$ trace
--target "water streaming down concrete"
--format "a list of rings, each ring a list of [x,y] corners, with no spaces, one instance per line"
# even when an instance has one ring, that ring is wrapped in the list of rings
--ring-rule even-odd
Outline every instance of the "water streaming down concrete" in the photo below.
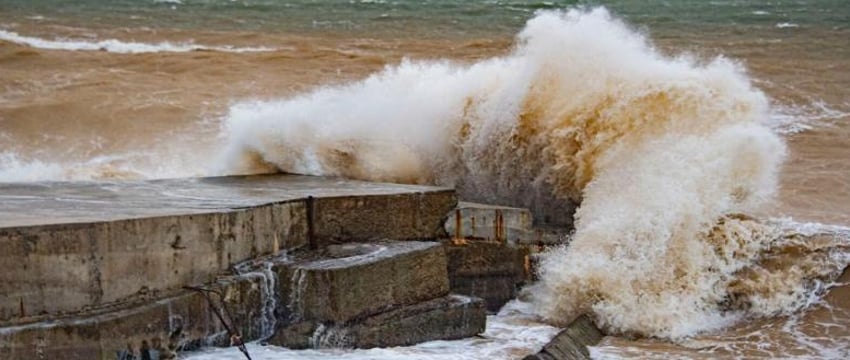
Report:
[[[274,262],[266,260],[260,264],[258,269],[236,269],[239,276],[251,279],[255,279],[260,286],[262,296],[261,317],[259,323],[256,325],[259,329],[258,339],[266,339],[274,335],[277,328],[277,317],[275,314],[280,298],[277,284],[278,280],[278,276],[273,270]],[[285,256],[280,259],[285,261]]]

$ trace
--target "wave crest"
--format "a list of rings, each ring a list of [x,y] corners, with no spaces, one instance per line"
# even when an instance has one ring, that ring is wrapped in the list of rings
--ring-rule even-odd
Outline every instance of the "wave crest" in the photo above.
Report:
[[[262,52],[275,51],[275,48],[257,47],[213,46],[188,43],[174,43],[168,42],[152,43],[130,42],[112,39],[93,41],[66,39],[56,39],[52,40],[35,37],[21,35],[15,32],[0,29],[0,40],[28,46],[34,48],[52,50],[85,51],[104,51],[114,53],[130,54],[147,53],[170,52],[211,51],[240,53],[247,52]]]

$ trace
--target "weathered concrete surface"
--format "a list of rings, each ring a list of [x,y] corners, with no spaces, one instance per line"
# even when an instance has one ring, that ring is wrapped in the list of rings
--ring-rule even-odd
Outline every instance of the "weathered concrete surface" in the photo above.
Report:
[[[459,182],[456,187],[459,196],[466,201],[488,204],[499,204],[511,207],[528,209],[535,215],[534,224],[539,225],[563,227],[572,228],[573,216],[577,207],[578,203],[567,199],[560,199],[552,195],[554,192],[550,185],[545,183],[538,183],[533,186],[525,186],[521,184],[506,192],[505,189],[497,189],[483,190],[481,184]]]
[[[538,246],[558,244],[563,243],[570,227],[542,226],[535,226],[532,212],[524,208],[464,202],[459,202],[456,208],[448,214],[444,226],[448,236],[455,239],[478,240],[505,243],[513,245],[534,245]]]
[[[247,341],[268,338],[275,334],[273,343],[296,347],[365,347],[406,345],[429,340],[462,338],[475,335],[485,330],[486,312],[482,299],[449,294],[445,253],[440,242],[383,241],[373,243],[350,243],[333,245],[317,250],[302,249],[296,253],[252,260],[233,267],[241,275],[223,277],[206,287],[221,291],[235,329]],[[81,314],[30,324],[0,328],[0,359],[130,359],[143,359],[144,354],[165,360],[171,352],[189,350],[202,346],[227,346],[230,338],[201,293],[182,290],[171,294],[159,294],[159,299],[138,299],[134,302],[90,309]]]
[[[492,242],[468,242],[459,244],[448,241],[445,245],[445,250],[448,257],[448,271],[452,276],[465,277],[494,276],[511,276],[521,280],[526,278],[526,258],[528,251],[522,247],[514,247]]]
[[[456,295],[450,295],[412,305],[398,307],[377,315],[341,324],[326,324],[308,321],[296,323],[283,328],[270,342],[279,345],[297,349],[306,348],[361,348],[405,346],[427,341],[457,339],[473,336],[485,330],[486,313],[482,299]]]
[[[588,348],[586,347],[598,344],[603,339],[604,335],[587,315],[583,315],[575,320],[556,336],[538,353],[526,356],[523,360],[587,360],[591,359]]]
[[[432,192],[410,193],[402,193],[394,195],[345,197],[322,197],[315,200],[314,230],[315,246],[322,247],[330,244],[355,241],[383,239],[417,239],[424,240],[444,236],[442,225],[446,213],[456,206],[457,201],[452,191],[438,192],[432,189]]]
[[[238,262],[286,249],[321,245],[325,242],[367,240],[390,235],[397,239],[419,239],[435,237],[443,233],[441,214],[447,214],[456,202],[453,191],[443,188],[373,183],[327,178],[280,175],[103,183],[46,183],[0,184],[0,257],[0,326],[38,321],[53,316],[145,298],[156,298],[185,284],[206,283]]]
[[[8,295],[0,300],[0,320],[44,313],[58,314],[124,301],[131,297],[157,297],[157,293],[178,288],[184,285],[211,282],[217,274],[225,272],[236,262],[273,252],[278,248],[287,248],[306,244],[304,208],[301,203],[283,203],[259,208],[212,214],[136,219],[113,222],[0,229],[0,247],[6,249],[0,256],[0,292]]]
[[[328,322],[341,323],[379,313],[391,308],[415,303],[443,296],[449,293],[446,259],[440,243],[411,241],[384,241],[372,243],[355,243],[329,246],[326,250],[318,253],[319,259],[310,259],[277,265],[276,270],[283,286],[282,293],[287,301],[289,318],[297,321],[310,320],[322,323]]]
[[[459,202],[457,208],[449,213],[444,224],[449,240],[445,241],[448,259],[451,288],[453,292],[483,298],[486,302],[489,311],[496,312],[508,301],[516,297],[518,288],[533,277],[532,261],[534,254],[541,251],[547,246],[563,244],[568,240],[569,227],[535,226],[531,210],[521,208],[465,202]]]
[[[77,223],[101,222],[131,219],[213,213],[242,209],[295,200],[303,200],[310,196],[317,198],[329,198],[409,194],[416,195],[440,193],[453,197],[451,189],[425,186],[377,183],[325,177],[282,175],[262,175],[110,182],[49,182],[27,183],[0,183],[0,228]]]
[[[507,302],[516,297],[518,289],[531,275],[527,264],[529,254],[527,248],[512,246],[500,243],[471,241],[467,242],[457,243],[449,241],[445,245],[445,249],[448,260],[448,272],[452,292],[478,297],[485,300],[489,311],[496,312]]]
[[[486,319],[486,312],[482,299],[450,294],[445,251],[439,242],[397,241],[380,241],[367,243],[351,243],[330,245],[321,250],[291,254],[287,262],[277,264],[274,268],[280,279],[282,299],[279,310],[282,325],[270,343],[293,348],[402,346],[429,340],[450,339],[472,336],[483,331]]]
[[[528,209],[463,202],[459,202],[453,214],[450,215],[445,224],[446,230],[450,236],[455,238],[478,239],[483,239],[495,241],[503,241],[518,242],[522,239],[530,239],[534,235],[532,231],[533,219],[532,213]]]
[[[70,317],[19,326],[0,328],[0,359],[22,359],[109,360],[124,359],[131,355],[142,360],[142,353],[146,352],[153,358],[165,359],[176,350],[188,350],[203,345],[227,345],[229,339],[224,329],[210,309],[204,297],[197,292],[180,291],[175,294],[149,303],[133,304],[126,307],[78,317]],[[272,330],[263,328],[265,315],[262,311],[263,283],[256,278],[244,277],[228,277],[209,287],[221,291],[225,296],[225,302],[233,315],[234,326],[247,341],[268,335]]]
[[[517,297],[518,289],[524,282],[510,276],[484,276],[480,277],[451,277],[451,292],[459,294],[463,294],[480,298],[484,300],[488,311],[492,313],[496,313],[508,302]]]

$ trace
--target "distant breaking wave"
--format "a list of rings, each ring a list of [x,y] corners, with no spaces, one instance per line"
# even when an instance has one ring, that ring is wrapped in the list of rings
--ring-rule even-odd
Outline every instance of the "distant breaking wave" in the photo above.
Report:
[[[589,312],[609,331],[673,339],[727,326],[748,316],[769,316],[801,309],[813,293],[807,280],[846,265],[847,257],[831,258],[831,266],[775,271],[768,282],[746,277],[748,273],[760,274],[760,259],[773,247],[782,246],[782,228],[741,215],[755,213],[775,197],[779,169],[785,157],[785,144],[769,126],[771,113],[767,99],[737,63],[721,57],[705,63],[685,57],[670,58],[655,50],[645,37],[601,9],[539,12],[518,35],[518,47],[510,54],[464,67],[447,61],[427,62],[405,61],[361,81],[272,102],[247,102],[233,105],[227,118],[229,145],[224,161],[226,172],[254,172],[272,170],[303,174],[340,176],[371,180],[456,186],[462,198],[506,199],[519,206],[562,198],[582,203],[575,215],[575,233],[569,246],[548,251],[541,262],[540,281],[528,290],[538,314],[556,324],[566,324],[579,314]]]
[[[115,39],[110,39],[98,41],[63,39],[50,40],[36,37],[24,36],[17,33],[5,30],[0,30],[0,40],[7,41],[40,49],[78,51],[103,51],[126,54],[170,52],[212,51],[241,53],[250,52],[264,52],[275,51],[275,48],[257,47],[212,46],[187,43],[180,43],[162,42],[153,44],[136,42],[127,42]]]

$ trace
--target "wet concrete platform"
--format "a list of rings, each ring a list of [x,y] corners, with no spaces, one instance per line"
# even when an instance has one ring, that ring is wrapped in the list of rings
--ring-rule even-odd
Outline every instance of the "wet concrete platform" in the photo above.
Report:
[[[255,175],[241,176],[174,179],[145,181],[0,183],[0,228],[41,225],[99,222],[165,216],[198,214],[253,207],[305,198],[311,196],[319,198],[442,192],[453,191],[447,188],[411,185],[376,183],[335,178],[289,175]]]

